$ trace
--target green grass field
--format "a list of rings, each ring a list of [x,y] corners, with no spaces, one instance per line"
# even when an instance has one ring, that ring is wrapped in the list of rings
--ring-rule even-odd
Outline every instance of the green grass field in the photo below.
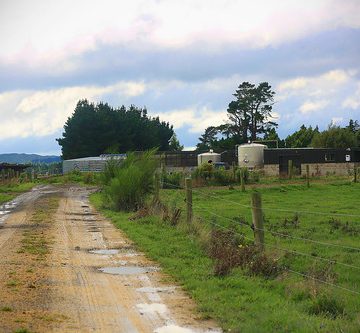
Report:
[[[302,185],[286,185],[256,189],[261,193],[265,217],[265,233],[266,253],[269,258],[275,258],[279,266],[286,268],[274,276],[265,276],[261,274],[253,274],[247,269],[234,268],[224,277],[214,276],[213,261],[208,257],[202,238],[211,231],[211,226],[215,224],[235,232],[241,246],[252,245],[253,233],[251,227],[250,190],[243,192],[227,189],[211,191],[204,189],[193,192],[194,224],[190,227],[183,222],[184,211],[180,222],[175,228],[155,215],[132,221],[127,218],[133,214],[104,210],[104,214],[113,220],[116,226],[120,228],[144,251],[163,266],[165,271],[177,281],[197,301],[199,311],[204,318],[209,317],[217,319],[222,328],[237,332],[293,331],[300,332],[318,331],[325,332],[358,332],[360,322],[360,251],[351,248],[360,248],[360,217],[351,215],[360,215],[358,200],[360,192],[360,185],[346,181],[330,184],[313,184],[309,189]],[[161,199],[171,208],[184,208],[184,190],[162,190]],[[90,198],[97,208],[101,206],[100,194],[95,194]],[[337,245],[333,246],[306,241],[301,238]],[[348,291],[330,285],[334,285],[354,291]],[[291,271],[310,276],[306,278]],[[308,212],[319,212],[324,214],[313,214]],[[331,261],[320,260],[320,256]]]

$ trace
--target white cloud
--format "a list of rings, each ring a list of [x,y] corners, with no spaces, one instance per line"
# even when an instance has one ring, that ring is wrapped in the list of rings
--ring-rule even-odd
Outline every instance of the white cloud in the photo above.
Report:
[[[351,80],[358,73],[354,70],[347,71],[336,69],[337,70],[332,70],[321,75],[313,77],[300,77],[282,82],[278,85],[277,89],[281,95],[277,98],[281,100],[288,98],[293,95],[323,96],[330,95],[334,93],[339,87],[343,86]]]
[[[343,121],[343,117],[333,117],[331,121],[332,121],[333,124],[340,123]]]
[[[311,111],[314,111],[322,109],[326,106],[327,106],[329,102],[327,101],[321,100],[323,101],[318,101],[314,102],[308,101],[301,105],[300,108],[299,108],[302,113],[307,113]]]
[[[359,108],[360,106],[360,83],[359,81],[357,91],[351,96],[347,97],[342,103],[342,108],[351,108],[355,110]]]
[[[205,106],[199,109],[195,107],[191,108],[182,110],[172,110],[168,112],[152,114],[155,116],[159,116],[162,120],[168,121],[169,123],[174,125],[174,129],[178,129],[185,126],[189,126],[189,133],[202,133],[207,127],[212,126],[217,126],[225,122],[227,119],[226,111],[220,111],[208,110]]]
[[[98,49],[104,44],[121,44],[131,48],[177,48],[201,42],[202,47],[214,51],[221,50],[225,43],[240,47],[254,48],[278,45],[283,42],[292,41],[310,34],[340,27],[360,27],[360,1],[326,0],[309,1],[287,0],[270,1],[264,0],[242,1],[237,0],[217,1],[199,0],[195,2],[190,0],[178,1],[137,0],[129,1],[107,0],[98,1],[78,0],[47,1],[43,0],[4,1],[1,6],[0,17],[2,24],[0,35],[1,48],[0,57],[3,61],[12,62],[21,60],[33,65],[48,63],[56,63],[72,56]],[[67,67],[71,69],[72,64],[68,63]]]
[[[82,87],[68,87],[55,90],[33,91],[17,91],[0,94],[0,116],[2,120],[0,123],[0,139],[15,137],[45,136],[54,133],[63,127],[66,120],[73,112],[78,100],[86,98],[91,101],[99,101],[102,95],[111,93],[120,96],[124,99],[143,94],[146,88],[144,82],[118,82],[116,84],[102,87],[98,86]]]

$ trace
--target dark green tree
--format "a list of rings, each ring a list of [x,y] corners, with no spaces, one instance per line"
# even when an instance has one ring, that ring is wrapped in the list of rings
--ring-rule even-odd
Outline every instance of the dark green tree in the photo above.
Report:
[[[176,134],[174,133],[170,140],[169,147],[169,151],[182,151],[184,148],[184,146],[180,144],[179,140],[177,138]]]
[[[311,146],[317,148],[347,148],[356,147],[358,143],[357,144],[357,139],[356,134],[352,133],[349,129],[340,127],[333,124],[328,125],[328,129],[319,133],[315,134],[311,142]]]
[[[349,121],[349,125],[345,127],[347,128],[345,129],[347,129],[353,133],[354,133],[354,134],[360,130],[360,125],[358,121],[358,120],[353,121],[355,120],[350,119]]]
[[[275,92],[271,90],[271,86],[267,82],[263,82],[256,86],[248,82],[243,82],[238,88],[233,96],[237,99],[234,101],[230,102],[227,110],[228,114],[229,122],[223,130],[227,132],[242,138],[245,142],[249,138],[253,141],[257,139],[258,135],[266,133],[271,127],[277,127],[277,123],[271,120],[272,116],[271,115]]]
[[[272,140],[275,142],[263,142],[270,148],[274,148],[278,147],[281,148],[285,147],[285,140],[281,140],[279,136],[274,127],[271,127],[264,135],[263,140]],[[275,141],[277,141],[277,145],[276,143]]]
[[[210,150],[208,149],[212,148],[213,143],[216,141],[216,136],[218,133],[218,128],[213,126],[211,126],[206,128],[204,134],[200,135],[202,136],[197,139],[200,141],[196,146],[197,147],[196,150],[201,151]]]
[[[296,131],[292,134],[287,136],[285,140],[285,144],[287,148],[298,148],[311,146],[310,145],[315,135],[319,133],[318,125],[313,130],[311,125],[308,128],[304,125],[302,125],[298,131]]]
[[[174,133],[172,126],[167,123],[160,121],[159,118],[152,118],[148,116],[146,108],[139,108],[133,105],[127,109],[123,106],[117,109],[114,109],[106,103],[100,103],[96,105],[85,100],[82,100],[78,102],[73,114],[67,120],[64,126],[64,131],[61,138],[56,139],[62,148],[62,158],[67,159],[91,156],[97,156],[105,152],[114,153],[124,153],[128,151],[145,150],[157,147],[161,150],[169,150],[169,142]]]

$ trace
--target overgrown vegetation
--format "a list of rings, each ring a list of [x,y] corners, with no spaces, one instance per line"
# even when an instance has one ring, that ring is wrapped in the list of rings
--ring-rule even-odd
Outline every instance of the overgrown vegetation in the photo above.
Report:
[[[126,160],[118,164],[114,161],[110,161],[102,174],[101,179],[104,185],[103,192],[103,202],[104,206],[116,210],[134,211],[142,207],[144,204],[148,196],[153,191],[154,177],[155,171],[159,164],[157,160],[153,158],[155,151],[154,149],[138,155],[128,152]]]

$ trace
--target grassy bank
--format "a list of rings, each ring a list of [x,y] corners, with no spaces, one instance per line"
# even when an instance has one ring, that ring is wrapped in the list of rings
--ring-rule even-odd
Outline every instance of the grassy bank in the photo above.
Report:
[[[341,247],[326,246],[322,244],[303,241],[302,238],[344,246],[357,247],[360,229],[359,218],[352,216],[360,213],[357,205],[360,189],[360,185],[349,182],[341,182],[332,184],[315,184],[309,189],[302,185],[287,185],[270,188],[257,189],[262,195],[265,216],[265,228],[275,233],[265,232],[266,255],[276,259],[279,265],[328,283],[326,284],[284,270],[273,276],[253,273],[248,269],[233,268],[229,274],[222,277],[214,275],[213,261],[209,258],[202,238],[211,231],[211,224],[217,224],[248,238],[239,237],[240,246],[252,245],[253,233],[251,228],[250,191],[243,193],[237,190],[194,191],[193,196],[194,213],[202,219],[194,218],[194,225],[188,226],[182,220],[174,227],[157,216],[149,216],[133,221],[128,219],[132,214],[103,210],[104,214],[109,218],[135,242],[138,247],[163,266],[164,270],[178,282],[197,301],[200,315],[217,319],[223,329],[230,329],[234,332],[294,331],[298,332],[321,331],[325,332],[342,331],[357,332],[360,325],[360,295],[327,285],[332,284],[360,292],[359,269],[340,265],[334,261],[356,267],[360,266],[359,251]],[[161,194],[162,199],[171,209],[184,207],[184,193],[180,190],[164,190]],[[101,206],[101,194],[94,194],[90,199],[99,210]],[[320,212],[325,214],[296,213],[292,210]],[[319,260],[318,257],[331,258],[332,262]],[[311,256],[297,255],[301,252]],[[291,210],[291,212],[275,210]],[[278,248],[289,249],[284,251]]]

